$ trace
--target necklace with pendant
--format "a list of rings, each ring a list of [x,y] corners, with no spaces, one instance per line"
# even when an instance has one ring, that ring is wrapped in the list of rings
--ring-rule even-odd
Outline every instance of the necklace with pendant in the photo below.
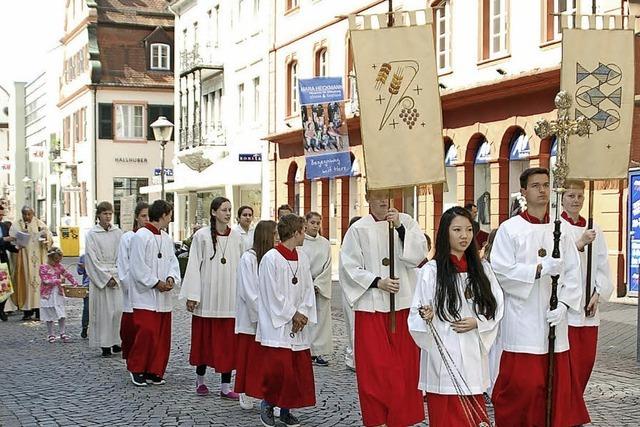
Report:
[[[299,266],[299,262],[297,262],[295,272],[294,271],[290,264],[289,260],[285,259],[290,270],[293,275],[293,277],[291,281],[293,285],[296,285],[298,282],[297,274]]]

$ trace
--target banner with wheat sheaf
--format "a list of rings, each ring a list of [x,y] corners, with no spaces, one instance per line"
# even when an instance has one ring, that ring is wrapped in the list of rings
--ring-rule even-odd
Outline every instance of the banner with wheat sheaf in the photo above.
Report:
[[[393,26],[388,27],[388,14],[349,15],[350,31],[360,109],[360,122],[368,190],[390,189],[445,182],[444,151],[442,132],[442,115],[434,48],[431,10],[393,12]]]

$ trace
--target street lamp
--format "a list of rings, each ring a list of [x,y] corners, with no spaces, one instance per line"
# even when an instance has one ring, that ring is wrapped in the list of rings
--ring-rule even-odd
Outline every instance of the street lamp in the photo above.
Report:
[[[168,141],[170,141],[174,125],[163,116],[160,116],[155,122],[150,125],[153,130],[155,140],[161,143],[161,169],[160,173],[161,179],[161,199],[165,200],[165,147]]]

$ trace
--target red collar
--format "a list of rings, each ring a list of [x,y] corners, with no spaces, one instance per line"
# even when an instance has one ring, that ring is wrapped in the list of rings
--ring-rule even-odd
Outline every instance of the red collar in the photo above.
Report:
[[[520,216],[528,222],[532,224],[546,224],[550,222],[549,215],[547,211],[541,221],[539,218],[538,218],[531,215],[525,210],[526,211],[522,211],[519,215]]]
[[[159,235],[161,234],[160,230],[150,223],[146,223],[144,227],[149,230],[155,235]]]
[[[458,273],[463,273],[467,272],[468,267],[466,257],[464,254],[459,260],[455,255],[451,254],[450,255],[450,259],[454,266],[455,266]]]
[[[298,254],[296,250],[295,249],[291,250],[282,244],[279,244],[275,246],[275,248],[287,261],[298,261]]]
[[[574,222],[572,218],[570,217],[566,211],[562,211],[561,217],[571,224],[571,225],[579,227],[586,227],[587,223],[585,218],[581,216],[579,216],[578,221]]]
[[[223,233],[219,233],[216,229],[215,232],[218,237],[219,236],[229,236],[230,232],[231,232],[231,228],[227,227]]]

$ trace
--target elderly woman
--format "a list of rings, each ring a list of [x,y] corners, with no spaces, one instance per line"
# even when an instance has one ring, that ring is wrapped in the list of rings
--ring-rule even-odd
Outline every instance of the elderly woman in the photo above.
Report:
[[[21,211],[21,218],[14,222],[10,228],[9,235],[14,238],[18,253],[14,274],[15,298],[14,302],[19,309],[23,310],[23,320],[30,320],[34,313],[38,321],[40,317],[40,284],[39,267],[47,261],[47,251],[52,245],[52,237],[45,223],[34,216],[34,210],[28,206],[24,206]]]

